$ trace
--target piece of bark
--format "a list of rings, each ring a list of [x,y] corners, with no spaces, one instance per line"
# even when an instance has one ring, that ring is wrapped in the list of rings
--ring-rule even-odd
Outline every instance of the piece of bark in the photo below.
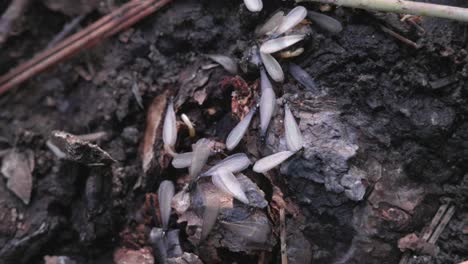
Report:
[[[107,165],[116,161],[106,152],[98,146],[94,144],[82,140],[78,137],[69,133],[61,131],[53,131],[51,137],[50,142],[58,148],[62,152],[65,154],[65,159],[80,163],[87,165]]]

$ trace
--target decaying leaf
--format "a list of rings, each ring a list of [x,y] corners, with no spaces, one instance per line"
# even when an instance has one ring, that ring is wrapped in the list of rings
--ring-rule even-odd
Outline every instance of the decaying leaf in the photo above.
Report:
[[[26,204],[29,204],[31,195],[32,187],[32,172],[34,169],[34,154],[30,149],[24,152],[20,152],[16,150],[10,150],[4,157],[2,162],[2,166],[0,171],[8,180],[7,184],[7,188],[11,191]]]
[[[160,127],[163,113],[167,103],[168,92],[167,89],[164,93],[154,98],[152,103],[148,110],[146,122],[146,128],[142,148],[142,162],[143,170],[146,174],[151,167],[155,157],[155,150],[154,146],[157,139],[161,137],[161,132],[157,130]]]
[[[115,161],[107,152],[103,150],[98,146],[89,142],[85,141],[74,135],[61,131],[53,131],[50,141],[53,145],[57,147],[61,152],[65,154],[65,159],[70,160],[87,165],[96,165],[109,164],[115,162]]]

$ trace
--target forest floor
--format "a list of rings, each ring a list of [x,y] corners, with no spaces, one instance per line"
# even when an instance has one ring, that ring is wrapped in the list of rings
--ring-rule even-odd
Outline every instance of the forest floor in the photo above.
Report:
[[[468,32],[465,24],[448,20],[423,17],[404,22],[399,15],[332,7],[324,13],[342,22],[343,30],[333,35],[311,23],[311,35],[303,43],[304,53],[296,58],[282,61],[283,66],[292,60],[307,71],[316,81],[321,94],[313,94],[288,75],[283,84],[274,84],[279,104],[290,103],[307,144],[303,152],[266,175],[244,173],[261,188],[269,205],[266,209],[246,209],[245,214],[261,214],[273,228],[271,241],[259,247],[248,247],[226,237],[213,239],[222,228],[217,225],[205,245],[198,246],[191,241],[190,224],[173,215],[170,226],[180,229],[182,251],[196,255],[206,263],[281,263],[278,207],[286,207],[287,252],[290,263],[398,263],[404,254],[399,247],[399,240],[412,232],[421,237],[441,206],[453,207],[455,211],[432,248],[419,240],[407,263],[457,263],[468,259],[468,52]],[[185,113],[195,122],[197,135],[193,140],[180,125],[178,149],[188,151],[197,138],[208,137],[222,142],[238,121],[239,113],[233,113],[233,92],[241,93],[237,79],[219,67],[203,67],[212,63],[203,54],[224,54],[237,59],[241,66],[240,75],[253,93],[257,93],[259,73],[247,64],[248,50],[256,43],[254,29],[278,9],[287,11],[296,4],[292,1],[265,1],[264,11],[257,13],[248,12],[241,1],[175,0],[162,9],[123,32],[37,76],[0,97],[0,148],[4,165],[13,152],[22,154],[13,167],[30,166],[32,173],[31,199],[27,205],[7,188],[7,178],[0,178],[0,263],[44,263],[44,256],[67,256],[70,263],[110,263],[119,258],[152,256],[146,237],[153,223],[145,218],[143,211],[155,205],[149,202],[163,179],[173,180],[180,191],[185,172],[170,167],[160,151],[155,151],[157,166],[149,172],[143,172],[141,154],[150,106],[158,103],[156,98],[176,96],[177,114]],[[17,30],[0,49],[0,75],[44,49],[72,18],[64,6],[52,11],[50,1],[35,1],[21,19]],[[112,157],[112,163],[97,166],[56,158],[47,143],[56,129],[80,136],[103,131],[93,142]],[[258,129],[250,129],[238,151],[246,153],[254,160],[281,149],[282,111],[277,111],[267,137],[262,142]],[[359,177],[366,189],[363,200],[353,201],[343,183],[345,177]],[[84,28],[109,10],[99,5],[99,10],[90,12],[81,23]],[[382,30],[382,25],[417,44],[409,45]],[[439,3],[467,7],[466,1],[440,0]],[[305,8],[320,12],[318,4],[304,3]],[[1,1],[0,14],[6,9],[9,1]],[[258,126],[258,120],[254,119],[252,128]]]

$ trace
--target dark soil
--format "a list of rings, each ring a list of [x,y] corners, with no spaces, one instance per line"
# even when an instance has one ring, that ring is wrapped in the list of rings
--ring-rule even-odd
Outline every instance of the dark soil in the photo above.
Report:
[[[312,26],[313,34],[304,46],[306,52],[294,61],[314,77],[324,93],[322,97],[312,97],[289,76],[283,86],[277,85],[277,94],[292,103],[296,112],[301,114],[301,126],[305,137],[319,133],[312,141],[326,140],[319,134],[356,149],[356,153],[346,158],[324,153],[310,154],[306,148],[303,159],[293,159],[291,169],[285,164],[277,174],[283,193],[298,205],[304,217],[301,221],[288,216],[289,229],[291,263],[302,263],[303,259],[316,263],[398,263],[403,254],[397,247],[398,239],[412,232],[419,233],[431,220],[440,205],[449,202],[456,206],[455,214],[437,242],[441,252],[435,257],[425,256],[414,257],[411,263],[457,263],[468,258],[468,106],[467,29],[463,23],[425,17],[420,23],[426,32],[422,36],[408,24],[396,21],[396,15],[384,15],[337,7],[328,14],[343,23],[343,32],[333,35]],[[157,191],[156,183],[171,176],[172,170],[157,171],[147,177],[142,189],[133,190],[134,185],[143,174],[139,149],[144,134],[147,110],[154,97],[167,90],[189,89],[181,86],[179,74],[202,60],[202,54],[211,53],[228,54],[240,60],[254,43],[253,30],[278,8],[288,9],[294,5],[292,1],[265,1],[265,9],[259,14],[249,13],[240,1],[176,1],[136,25],[128,41],[114,37],[29,81],[0,98],[0,149],[33,150],[35,158],[31,202],[27,206],[6,188],[6,180],[0,179],[0,263],[42,263],[44,255],[69,256],[81,263],[112,263],[113,253],[122,243],[121,231],[134,223],[136,212],[144,203],[144,193]],[[35,3],[24,16],[19,34],[10,38],[0,52],[0,73],[4,72],[44,48],[70,18],[59,12],[50,11],[40,3]],[[218,68],[210,75],[207,85],[208,97],[201,107],[189,97],[179,111],[195,117],[198,135],[216,136],[222,141],[234,122],[230,114],[230,90],[222,90],[220,84],[227,73]],[[62,130],[76,135],[105,131],[108,135],[96,143],[117,161],[107,168],[95,168],[56,158],[45,144],[53,130]],[[364,200],[356,202],[329,188],[344,175],[356,171],[365,175],[367,190]],[[220,249],[218,253],[225,263],[245,257],[245,263],[257,263],[257,257]],[[384,25],[422,45],[419,49],[406,45],[381,30],[380,25]],[[274,129],[266,145],[259,148],[260,153],[268,153],[275,149],[280,129]],[[321,129],[307,123],[307,114],[327,116]],[[84,80],[77,72],[76,67],[95,71],[91,81]],[[250,69],[241,76],[249,83],[255,83],[259,72]],[[131,89],[137,82],[145,109],[140,108]],[[280,263],[279,247],[275,247],[270,262]],[[464,1],[446,0],[445,4],[468,7]],[[101,15],[96,12],[88,16],[83,24],[90,23]],[[206,115],[208,107],[217,109],[216,115]],[[319,10],[316,4],[303,4],[311,10]],[[0,12],[7,7],[3,0],[0,4]],[[323,180],[317,180],[314,175],[322,175]],[[190,246],[184,251],[195,251]],[[388,217],[390,209],[395,215]]]

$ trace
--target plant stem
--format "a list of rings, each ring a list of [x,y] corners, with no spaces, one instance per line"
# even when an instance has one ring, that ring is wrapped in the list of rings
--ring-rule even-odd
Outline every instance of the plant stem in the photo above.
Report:
[[[371,10],[409,14],[425,16],[429,16],[456,20],[466,22],[468,22],[468,8],[464,8],[442,5],[418,2],[401,0],[296,0],[296,2],[302,2],[306,1],[311,2],[318,2],[326,4],[332,4],[349,7]]]

